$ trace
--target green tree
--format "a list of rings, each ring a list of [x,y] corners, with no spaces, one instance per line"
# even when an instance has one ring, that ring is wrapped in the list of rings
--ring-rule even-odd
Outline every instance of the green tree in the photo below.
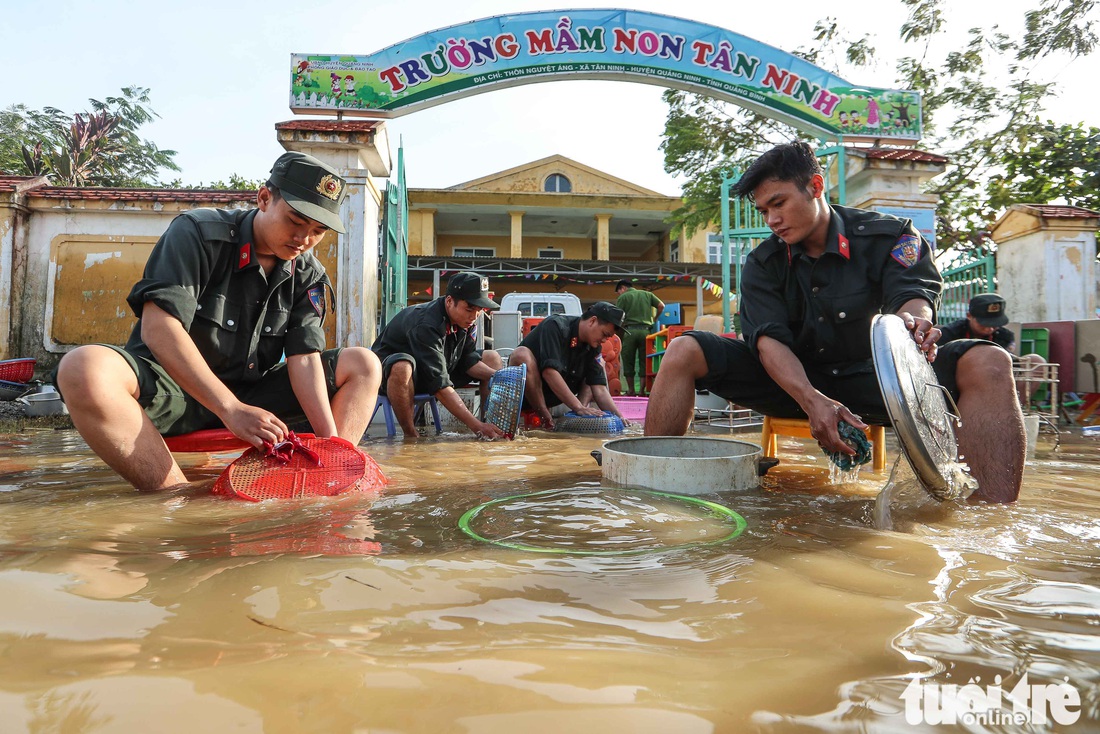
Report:
[[[70,115],[50,106],[38,111],[14,104],[0,113],[0,169],[20,175],[47,175],[54,185],[142,187],[160,186],[159,173],[163,170],[178,171],[173,150],[164,150],[139,135],[140,128],[158,117],[151,108],[148,88],[126,87],[121,90],[121,96],[107,97],[104,101],[90,99],[91,110]]]
[[[1100,211],[1100,128],[1064,124],[1060,126],[1048,121],[1045,126],[1016,150],[1008,151],[1003,159],[1003,172],[992,176],[987,187],[988,203],[992,209],[1001,210],[1015,203],[1048,203],[1059,199],[1068,204]]]
[[[236,173],[232,173],[227,181],[219,180],[206,184],[201,182],[194,185],[184,185],[180,179],[175,179],[166,185],[171,188],[218,190],[257,190],[266,183],[266,179],[248,179]]]
[[[901,0],[909,14],[899,31],[901,41],[916,52],[898,60],[895,86],[923,93],[924,147],[951,158],[949,169],[928,189],[940,198],[937,220],[937,238],[941,247],[967,248],[984,245],[998,206],[985,182],[1006,176],[1011,162],[1021,163],[1020,153],[1043,139],[1046,126],[1039,115],[1043,102],[1057,90],[1054,83],[1034,79],[1036,64],[1046,57],[1075,58],[1093,53],[1097,44],[1097,0],[1040,0],[1038,9],[1025,13],[1023,33],[1013,38],[996,26],[970,29],[967,43],[936,58],[931,44],[945,32],[945,0]],[[717,219],[718,185],[724,173],[743,167],[762,151],[782,139],[809,138],[794,129],[718,101],[681,92],[667,92],[669,108],[663,145],[666,171],[690,179],[684,191],[685,206],[673,216],[691,228]],[[874,58],[875,51],[866,38],[853,41],[842,37],[834,19],[818,22],[814,48],[794,52],[825,68],[860,67]],[[1053,186],[1024,192],[1067,198],[1070,191]],[[1035,176],[1048,176],[1046,169],[1031,168]],[[1031,156],[1036,165],[1053,163]],[[842,57],[831,56],[838,47],[844,50]],[[1086,145],[1088,136],[1072,139]]]

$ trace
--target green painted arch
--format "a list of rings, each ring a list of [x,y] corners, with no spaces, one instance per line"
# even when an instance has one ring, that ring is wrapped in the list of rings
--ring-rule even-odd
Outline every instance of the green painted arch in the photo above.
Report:
[[[704,94],[737,104],[825,139],[890,139],[912,143],[920,138],[921,100],[919,92],[857,86],[794,55],[729,30],[681,18],[633,10],[611,9],[576,9],[494,16],[425,33],[366,56],[292,54],[290,106],[295,113],[322,114],[339,113],[389,119],[450,101],[498,89],[548,81],[587,79],[637,82]]]

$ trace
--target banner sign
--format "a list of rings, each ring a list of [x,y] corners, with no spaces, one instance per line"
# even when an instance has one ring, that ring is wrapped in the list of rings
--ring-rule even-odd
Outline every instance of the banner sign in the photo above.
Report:
[[[536,82],[575,79],[593,79],[640,82],[685,90],[727,100],[827,139],[886,139],[914,142],[921,137],[921,100],[919,92],[856,86],[796,56],[728,30],[680,18],[632,10],[600,10],[584,9],[502,15],[432,31],[366,56],[292,54],[290,107],[295,113],[318,114],[337,113],[388,118],[490,90]]]

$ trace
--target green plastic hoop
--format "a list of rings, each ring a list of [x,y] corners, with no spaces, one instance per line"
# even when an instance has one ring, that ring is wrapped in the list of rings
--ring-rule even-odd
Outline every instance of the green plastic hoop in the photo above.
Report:
[[[725,536],[717,539],[656,548],[619,550],[589,550],[534,546],[505,540],[496,540],[482,536],[470,527],[470,523],[484,510],[492,506],[516,500],[561,493],[560,489],[521,494],[491,500],[463,513],[457,525],[467,535],[477,540],[499,546],[521,551],[567,555],[605,556],[630,555],[717,545],[730,541],[741,535],[747,527],[747,523],[742,516],[728,507],[696,497],[644,489],[632,489],[628,491],[662,497],[702,507],[733,523],[732,531]]]

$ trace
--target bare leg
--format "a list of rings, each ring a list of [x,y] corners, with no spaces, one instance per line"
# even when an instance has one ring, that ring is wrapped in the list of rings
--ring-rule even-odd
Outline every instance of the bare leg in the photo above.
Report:
[[[381,380],[381,365],[379,359],[371,350],[361,347],[349,347],[341,351],[336,367],[335,379],[338,390],[332,400],[332,410],[339,436],[356,445],[361,440],[374,409]]]
[[[64,356],[59,366],[57,381],[75,426],[92,450],[108,465],[136,488],[143,491],[157,491],[186,485],[188,481],[168,450],[162,438],[137,401],[139,390],[137,377],[127,362],[116,351],[97,345],[87,345],[77,349]]]
[[[406,439],[415,439],[419,437],[414,424],[414,402],[413,365],[406,361],[399,361],[392,365],[387,383],[387,396],[396,419],[400,425]]]
[[[705,376],[708,370],[703,352],[697,341],[687,334],[670,341],[657,374],[647,407],[645,423],[645,435],[661,436],[666,435],[683,436],[687,431],[693,414],[695,401],[695,381]]]
[[[959,450],[979,485],[975,498],[1001,503],[1016,501],[1020,491],[1025,455],[1026,440],[1022,415],[1015,391],[1010,356],[1003,350],[978,346],[967,351],[959,360],[955,377],[961,395],[958,404],[962,420],[959,436]]]
[[[533,354],[527,347],[519,346],[509,356],[509,364],[516,366],[523,364],[527,364],[527,372],[524,393],[527,403],[532,406],[545,423],[548,429],[552,429],[554,424],[543,393],[543,383],[541,374]]]

